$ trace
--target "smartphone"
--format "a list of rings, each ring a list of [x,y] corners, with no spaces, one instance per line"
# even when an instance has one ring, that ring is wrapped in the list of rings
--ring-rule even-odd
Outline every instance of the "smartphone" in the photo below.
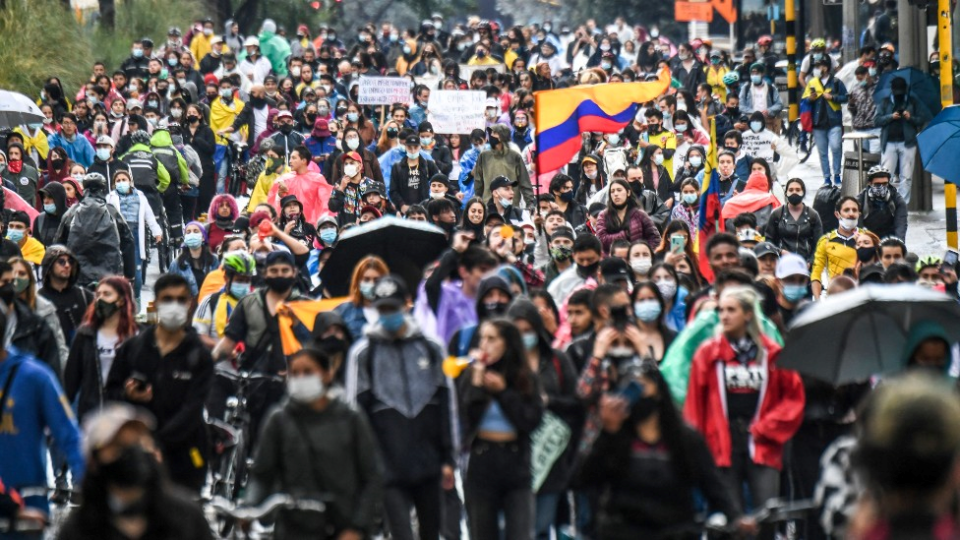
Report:
[[[130,377],[130,379],[134,380],[136,384],[136,390],[142,392],[146,390],[148,386],[148,381],[147,377],[143,373],[137,372],[133,372]]]
[[[629,382],[618,394],[625,399],[631,407],[644,395],[644,389],[641,384],[634,380]]]
[[[945,254],[942,261],[941,265],[941,269],[945,268],[956,271],[956,267],[959,259],[960,259],[960,253],[951,249],[948,249]]]
[[[684,250],[686,238],[682,235],[672,235],[670,238],[671,252],[676,253],[682,253]]]
[[[627,306],[625,305],[610,309],[610,314],[612,326],[617,330],[621,332],[624,331],[627,326],[630,322],[630,319]]]

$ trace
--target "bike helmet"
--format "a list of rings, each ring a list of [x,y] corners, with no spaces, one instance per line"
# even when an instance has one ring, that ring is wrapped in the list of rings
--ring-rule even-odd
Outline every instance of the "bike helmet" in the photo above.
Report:
[[[868,181],[869,181],[876,177],[883,176],[890,178],[892,177],[890,170],[885,167],[881,165],[875,165],[868,170]]]
[[[253,276],[256,268],[256,263],[254,257],[245,252],[233,252],[225,255],[222,262],[222,266],[225,272],[229,275],[236,275]]]
[[[131,143],[135,145],[138,144],[150,145],[150,135],[146,131],[142,130],[136,130],[130,134]]]
[[[99,173],[93,172],[94,173],[89,173],[84,176],[82,182],[84,188],[89,189],[92,187],[100,186],[105,187],[107,186],[107,180],[103,175]]]
[[[722,79],[722,83],[726,86],[730,86],[735,84],[739,82],[739,73],[735,71],[731,71],[724,75]]]
[[[773,38],[769,35],[764,35],[759,38],[758,37],[757,44],[759,46],[768,46],[772,44],[773,40]]]
[[[942,262],[941,258],[933,255],[929,255],[918,259],[915,269],[918,274],[923,268],[934,267],[939,267]]]
[[[812,41],[810,45],[811,50],[812,49],[825,49],[826,45],[826,44],[825,40],[821,38],[817,38]]]

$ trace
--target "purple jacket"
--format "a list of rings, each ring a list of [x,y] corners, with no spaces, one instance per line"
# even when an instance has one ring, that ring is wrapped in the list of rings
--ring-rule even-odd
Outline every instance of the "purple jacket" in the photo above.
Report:
[[[631,242],[642,241],[646,242],[652,251],[658,247],[661,241],[661,236],[653,221],[647,213],[637,207],[628,211],[626,220],[629,224],[628,228],[616,232],[608,231],[606,221],[608,210],[602,211],[597,220],[596,235],[600,240],[605,254],[609,254],[611,245],[617,240],[625,239]]]
[[[476,301],[464,295],[459,282],[447,282],[442,285],[440,297],[436,312],[432,310],[428,301],[424,281],[420,285],[416,302],[414,308],[414,316],[420,325],[424,335],[438,340],[446,345],[457,330],[467,325],[473,325],[477,324]]]

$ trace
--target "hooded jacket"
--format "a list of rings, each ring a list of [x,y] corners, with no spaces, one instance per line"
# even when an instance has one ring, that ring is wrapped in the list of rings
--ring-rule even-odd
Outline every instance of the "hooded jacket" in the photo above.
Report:
[[[291,54],[291,49],[289,43],[284,39],[276,34],[276,23],[270,19],[266,19],[263,24],[261,32],[259,36],[261,54],[270,61],[274,73],[280,78],[286,77],[288,73],[286,65],[286,60]]]
[[[750,426],[750,459],[757,464],[781,470],[784,444],[792,438],[802,422],[805,399],[802,381],[796,372],[779,369],[775,364],[782,347],[762,334],[757,363],[765,367],[766,377],[760,386],[757,410]],[[735,354],[727,338],[721,335],[706,342],[696,351],[690,371],[689,387],[684,408],[684,416],[691,426],[703,435],[718,467],[732,467],[732,446],[727,411],[726,385],[724,381],[724,363],[735,362]]]
[[[52,245],[63,216],[67,210],[65,189],[62,184],[58,182],[52,182],[40,190],[40,194],[50,197],[54,202],[56,206],[56,213],[50,214],[45,211],[38,215],[34,221],[33,228],[33,237],[48,247]]]
[[[39,183],[39,171],[24,160],[20,173],[13,173],[8,166],[3,168],[1,176],[5,180],[10,182],[15,186],[17,194],[32,206],[36,206],[37,196],[37,190]]]
[[[138,218],[136,223],[137,231],[136,239],[139,245],[141,256],[148,253],[148,246],[153,246],[152,238],[162,235],[164,231],[160,225],[144,193],[135,187],[131,187],[131,194],[126,196],[136,196],[139,202],[138,213]],[[119,193],[114,189],[106,196],[106,202],[122,213],[121,208],[121,201]],[[128,223],[128,226],[133,226],[133,223]]]
[[[85,285],[97,282],[106,275],[121,274],[132,280],[136,267],[134,260],[135,254],[135,246],[132,232],[119,210],[105,201],[106,194],[101,190],[89,190],[81,202],[68,210],[64,216],[54,242],[68,246],[79,263],[79,284]],[[95,227],[102,215],[101,209],[107,212],[115,227],[102,227],[99,234]],[[89,229],[86,224],[77,227],[76,231],[71,230],[76,219],[96,219]]]
[[[385,485],[411,486],[439,478],[443,465],[455,466],[452,424],[451,387],[442,370],[444,356],[441,344],[424,336],[413,317],[406,314],[404,332],[399,336],[387,331],[378,323],[368,329],[366,335],[350,351],[346,381],[346,394],[349,402],[359,404],[366,412],[379,442],[385,464]]]
[[[497,136],[502,142],[499,149],[484,150],[478,157],[475,165],[472,170],[474,181],[474,194],[486,202],[491,198],[491,191],[488,186],[497,176],[504,176],[518,182],[514,189],[514,201],[519,207],[522,196],[523,204],[532,205],[534,201],[534,194],[530,179],[521,155],[510,148],[509,143],[511,139],[509,126],[497,124],[490,128],[491,134]]]
[[[60,322],[60,326],[67,344],[73,341],[75,331],[80,325],[88,305],[94,299],[92,294],[76,285],[79,274],[79,265],[74,255],[64,245],[53,245],[48,247],[41,264],[43,280],[38,294],[50,301],[55,306]],[[52,273],[52,268],[56,260],[62,256],[67,256],[72,259],[71,272],[67,287],[61,291],[54,289],[50,284]]]
[[[6,484],[12,487],[47,485],[46,437],[45,429],[49,428],[53,436],[54,446],[65,456],[76,482],[84,475],[85,463],[81,451],[81,438],[76,419],[71,410],[54,373],[37,359],[13,346],[8,348],[7,358],[0,363],[0,389],[5,386],[13,369],[17,369],[10,390],[10,395],[2,397],[7,402],[0,425],[0,476]],[[27,498],[26,505],[46,510],[46,499]]]
[[[735,217],[744,213],[753,213],[757,218],[757,230],[764,230],[773,210],[783,205],[768,189],[768,182],[765,176],[760,174],[755,174],[750,176],[743,191],[734,195],[724,203],[721,213],[721,218],[725,220],[728,230],[735,230],[731,223]]]
[[[292,171],[276,179],[270,189],[267,202],[276,208],[279,214],[282,210],[279,205],[280,199],[278,195],[279,181],[284,182],[288,189],[288,195],[294,195],[303,206],[303,217],[309,223],[315,224],[328,208],[329,201],[333,188],[320,173],[307,170],[303,175]]]
[[[134,186],[146,194],[165,192],[171,181],[170,173],[159,159],[155,156],[151,147],[144,144],[134,144],[127,153],[122,156],[121,160],[129,166]]]
[[[71,161],[82,165],[86,168],[93,164],[95,154],[94,149],[86,137],[79,133],[75,134],[73,141],[67,139],[62,133],[57,133],[48,137],[50,148],[59,147],[63,148],[66,152]]]
[[[121,171],[131,172],[129,165],[117,158],[115,158],[108,162],[96,158],[94,163],[87,171],[87,173],[97,173],[102,174],[107,181],[109,187],[114,186],[113,177],[116,172]]]
[[[391,173],[391,183],[389,189],[389,201],[402,211],[403,206],[418,204],[429,196],[430,179],[439,172],[435,162],[424,158],[422,150],[419,156],[417,168],[419,173],[418,182],[412,182],[407,158],[405,157],[393,165]]]
[[[185,185],[189,183],[189,167],[187,162],[183,156],[175,147],[169,131],[165,130],[157,130],[152,134],[150,142],[152,151],[157,160],[161,163],[170,175],[170,181],[176,184],[183,184]]]
[[[18,299],[14,303],[14,310],[17,318],[16,325],[11,344],[15,346],[22,352],[30,355],[49,366],[58,379],[62,381],[62,366],[59,343],[53,330],[40,315],[29,308],[26,303]]]

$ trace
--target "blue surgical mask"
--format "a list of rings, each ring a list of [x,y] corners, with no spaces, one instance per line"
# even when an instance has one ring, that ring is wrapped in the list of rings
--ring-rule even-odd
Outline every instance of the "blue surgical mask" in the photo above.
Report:
[[[57,209],[57,207],[55,203],[48,203],[43,206],[45,212],[52,215],[56,213]]]
[[[702,157],[698,156],[691,156],[689,159],[690,165],[696,168],[700,167],[703,163]]]
[[[686,131],[688,126],[686,125],[688,124],[677,124],[676,123],[675,128],[678,133],[682,133]]]
[[[130,182],[117,182],[116,185],[116,190],[122,195],[127,195],[130,191]]]
[[[750,122],[750,127],[752,131],[757,132],[761,131],[763,128],[763,123],[759,121],[752,121],[754,122]]]
[[[7,239],[15,243],[18,243],[23,240],[25,234],[23,230],[16,230],[10,229],[7,233]]]
[[[399,310],[395,312],[387,314],[380,314],[379,319],[380,325],[388,332],[395,333],[405,324],[405,316],[404,312]]]
[[[142,57],[144,53],[143,49],[136,48],[138,49],[133,49],[132,52],[133,57],[138,58]]]
[[[784,284],[783,289],[783,295],[786,300],[792,303],[797,302],[802,299],[807,295],[807,285]]]
[[[505,209],[510,207],[511,205],[512,207],[512,201],[504,198],[500,198],[500,202],[501,206]]]
[[[417,159],[419,156],[419,151],[415,152],[407,151],[406,154],[409,159]]]
[[[686,193],[682,194],[682,198],[683,202],[689,205],[696,203],[699,198],[699,195],[695,193]]]
[[[433,142],[433,138],[429,137],[420,137],[421,145],[425,146],[429,146]]]
[[[346,117],[348,121],[352,123],[357,122],[359,118],[359,114],[357,113],[347,113]]]
[[[364,298],[368,300],[373,300],[374,296],[375,282],[361,282],[359,285],[359,291]]]
[[[108,161],[111,156],[111,152],[109,148],[98,148],[96,151],[96,157],[102,161]]]
[[[230,287],[230,292],[232,296],[238,299],[242,299],[243,298],[252,292],[250,283],[232,283]]]
[[[751,82],[758,85],[761,83],[762,77],[759,75],[751,75]]]
[[[658,301],[650,299],[652,300],[643,300],[634,303],[634,314],[640,321],[647,322],[652,322],[657,320],[661,313],[662,309]]]
[[[526,350],[532,350],[536,348],[539,344],[539,336],[534,332],[531,332],[522,334],[522,339]]]
[[[338,234],[336,228],[327,228],[322,230],[319,235],[322,242],[326,244],[333,244],[336,240]]]
[[[192,249],[200,247],[203,243],[203,237],[202,233],[188,233],[184,235],[184,245],[188,248]]]

